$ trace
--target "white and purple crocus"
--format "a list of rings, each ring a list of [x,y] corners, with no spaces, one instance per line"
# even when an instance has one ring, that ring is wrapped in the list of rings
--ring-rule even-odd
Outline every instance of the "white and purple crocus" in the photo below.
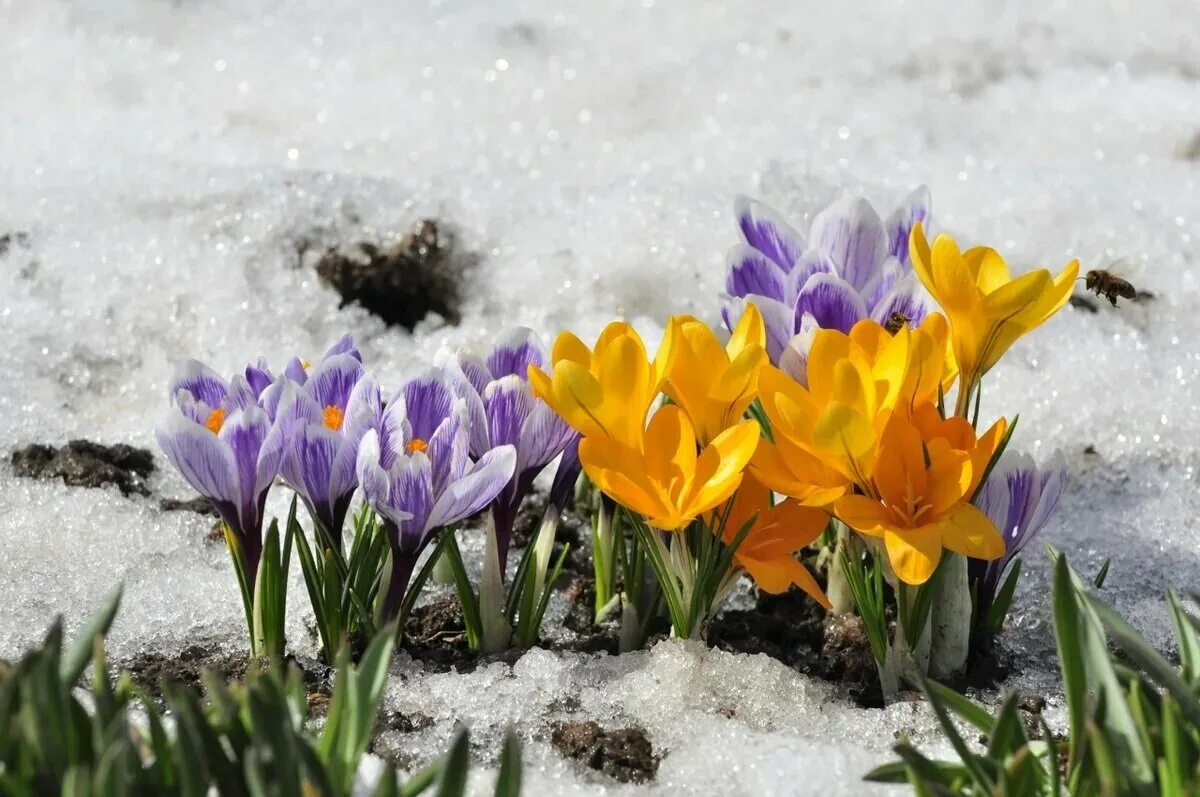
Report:
[[[971,560],[969,564],[970,580],[976,591],[978,605],[990,608],[1005,571],[1026,545],[1040,533],[1061,499],[1066,481],[1066,466],[1062,452],[1056,452],[1044,466],[1038,467],[1031,456],[1006,450],[992,470],[975,503],[995,524],[1004,539],[1005,554],[993,561]]]
[[[433,368],[404,384],[380,415],[379,423],[362,436],[357,459],[357,474],[367,503],[382,517],[391,548],[391,573],[381,612],[384,623],[397,617],[417,560],[436,531],[480,512],[497,497],[513,477],[518,455],[513,445],[498,445],[471,457],[471,423],[461,373],[443,368]]]
[[[478,457],[497,446],[510,445],[516,450],[516,465],[511,479],[492,504],[491,511],[501,577],[505,572],[515,519],[521,503],[544,468],[566,450],[554,482],[558,487],[551,499],[566,502],[580,469],[576,449],[578,435],[548,405],[533,395],[528,378],[529,366],[548,369],[549,356],[533,330],[519,326],[503,334],[492,349],[482,358],[463,351],[456,355],[457,364],[473,388],[467,395],[469,416],[471,420],[471,452]]]
[[[928,222],[930,202],[927,188],[921,187],[913,191],[884,221],[867,201],[859,198],[839,199],[815,215],[806,237],[786,222],[778,212],[757,201],[742,197],[735,202],[735,214],[742,241],[728,252],[724,322],[733,330],[747,301],[755,303],[766,325],[768,356],[777,366],[794,337],[817,328],[836,329],[848,333],[855,323],[869,317],[885,325],[898,314],[914,326],[937,307],[913,274],[907,246],[914,222]],[[796,343],[802,358],[806,353],[802,339]]]
[[[192,359],[182,365],[171,382],[169,392],[173,406],[164,422],[156,430],[157,440],[167,458],[191,486],[214,506],[237,540],[252,594],[261,555],[263,515],[267,493],[282,464],[286,440],[282,428],[259,402],[263,391],[241,374],[228,381],[204,364]],[[285,386],[280,388],[285,402],[291,391]]]

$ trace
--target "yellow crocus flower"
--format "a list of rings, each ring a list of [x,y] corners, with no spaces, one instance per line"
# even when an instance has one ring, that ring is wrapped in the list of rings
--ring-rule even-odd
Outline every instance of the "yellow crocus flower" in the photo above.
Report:
[[[919,222],[913,228],[910,239],[910,253],[915,272],[949,317],[954,356],[961,373],[957,414],[964,415],[972,392],[978,381],[1000,358],[1016,340],[1044,322],[1067,302],[1078,274],[1079,262],[1073,259],[1055,278],[1047,269],[1037,269],[1013,279],[1003,258],[991,247],[974,247],[962,253],[953,239],[945,234],[937,235],[931,247]]]
[[[747,472],[735,496],[723,529],[723,540],[728,544],[733,541],[745,523],[754,517],[754,523],[735,553],[735,563],[749,573],[761,590],[773,594],[784,593],[793,583],[826,608],[830,608],[829,600],[807,568],[796,558],[795,553],[815,540],[823,531],[830,519],[826,512],[790,499],[771,506],[771,491],[751,474]]]
[[[694,425],[700,445],[706,445],[726,429],[742,420],[747,409],[757,394],[758,371],[769,361],[765,348],[766,335],[762,317],[754,304],[749,304],[734,330],[728,343],[723,347],[707,324],[691,316],[675,316],[669,322],[674,332],[670,336],[674,343],[673,359],[664,390],[671,399],[682,408]]]
[[[836,330],[820,330],[815,335],[807,363],[808,388],[802,387],[777,368],[765,367],[759,375],[759,394],[770,423],[775,445],[761,446],[752,466],[757,477],[774,490],[813,506],[825,506],[848,491],[853,484],[868,482],[875,468],[877,439],[891,415],[908,416],[917,408],[933,404],[947,374],[945,318],[932,313],[918,329],[901,328],[894,336],[873,320],[860,321],[848,335]]]
[[[661,391],[672,357],[672,327],[668,329],[654,361],[649,361],[642,340],[632,326],[624,322],[612,322],[603,330],[592,350],[570,332],[562,332],[555,341],[551,356],[552,367],[550,376],[531,364],[528,374],[533,393],[544,401],[573,428],[586,437],[606,437],[635,448],[641,445],[646,416],[654,400]]]
[[[645,431],[643,446],[631,446],[609,436],[585,436],[579,447],[579,457],[585,472],[602,491],[621,505],[644,516],[650,527],[671,531],[683,528],[698,516],[713,509],[730,498],[741,483],[744,470],[760,439],[760,429],[755,421],[743,421],[724,431],[699,452],[693,425],[681,408],[674,405],[665,405],[654,414]]]
[[[878,463],[869,481],[856,484],[861,494],[845,495],[833,503],[833,513],[860,534],[881,539],[894,573],[902,581],[911,585],[923,584],[931,577],[939,562],[944,548],[966,556],[988,560],[1000,557],[1005,550],[1002,536],[987,515],[969,503],[988,464],[1005,433],[1007,423],[1002,418],[978,439],[969,423],[959,417],[942,420],[930,404],[911,418],[892,415],[880,438]]]

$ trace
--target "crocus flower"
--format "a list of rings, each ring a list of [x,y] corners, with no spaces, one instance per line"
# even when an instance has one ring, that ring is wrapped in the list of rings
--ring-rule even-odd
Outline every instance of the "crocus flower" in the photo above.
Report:
[[[514,474],[518,455],[512,445],[499,445],[471,461],[467,401],[458,394],[454,376],[436,367],[404,384],[382,413],[377,428],[368,430],[362,438],[357,459],[358,477],[368,504],[383,518],[392,553],[392,571],[382,613],[385,620],[396,618],[418,557],[437,530],[478,513],[500,494]]]
[[[921,224],[917,223],[913,229],[910,245],[914,269],[921,281],[942,307],[949,319],[953,352],[961,373],[958,414],[963,415],[973,389],[978,381],[1020,337],[1043,323],[1067,302],[1078,274],[1078,260],[1072,261],[1054,278],[1047,269],[1036,269],[1013,279],[1003,258],[990,247],[976,247],[961,253],[953,238],[945,234],[938,235],[930,247]]]
[[[859,534],[880,539],[896,577],[908,585],[925,584],[937,567],[944,548],[969,557],[992,560],[1004,555],[1004,542],[990,518],[970,502],[984,470],[1007,430],[1002,418],[978,439],[969,423],[960,416],[942,420],[931,405],[928,412],[909,419],[893,414],[880,437],[877,464],[870,479],[855,484],[861,494],[845,495],[833,503],[833,513]]]
[[[760,439],[759,426],[753,421],[742,421],[721,433],[698,454],[694,426],[680,407],[666,404],[652,416],[646,429],[644,447],[633,447],[603,436],[585,436],[579,444],[579,456],[586,473],[603,492],[624,506],[645,516],[648,526],[667,531],[682,529],[698,516],[713,509],[729,499],[742,481],[743,471]]]
[[[970,563],[970,580],[977,585],[980,606],[990,606],[1005,571],[1026,545],[1040,533],[1060,500],[1066,482],[1066,466],[1062,452],[1056,452],[1047,465],[1039,468],[1029,455],[1006,450],[992,470],[976,500],[977,506],[992,519],[1004,539],[1004,556],[988,562],[973,559]]]
[[[791,498],[771,506],[771,491],[750,473],[746,473],[736,493],[723,530],[723,540],[730,544],[745,524],[753,517],[754,524],[735,552],[734,562],[752,577],[759,589],[772,594],[784,593],[793,583],[826,608],[830,607],[829,601],[812,575],[796,558],[796,552],[814,541],[823,531],[830,519],[823,510],[804,506]]]
[[[534,396],[528,377],[530,370],[546,368],[549,359],[541,342],[533,331],[526,328],[517,328],[504,335],[483,359],[461,351],[457,356],[457,364],[466,377],[471,389],[464,392],[472,422],[470,431],[471,453],[478,458],[499,445],[512,445],[516,451],[516,465],[512,478],[493,503],[491,509],[497,539],[500,573],[504,572],[515,517],[522,501],[540,472],[579,435],[542,400]],[[578,474],[578,460],[573,456],[559,467]]]
[[[675,316],[668,322],[673,328],[674,356],[664,390],[671,399],[682,408],[694,425],[700,445],[706,445],[726,429],[742,420],[747,409],[757,394],[758,373],[768,360],[764,349],[765,335],[762,318],[757,309],[751,304],[738,322],[727,345],[721,346],[709,325],[690,316]]]
[[[946,319],[933,313],[916,330],[903,326],[894,336],[873,320],[858,322],[848,335],[836,330],[817,330],[806,363],[807,387],[772,366],[764,367],[759,377],[759,395],[772,429],[773,442],[760,446],[751,467],[756,476],[770,488],[812,506],[826,506],[859,483],[869,482],[878,461],[877,438],[891,415],[909,416],[917,407],[932,406],[945,379]]]
[[[358,485],[356,462],[359,443],[366,432],[378,425],[382,411],[379,389],[373,378],[366,375],[361,362],[349,353],[328,354],[306,377],[304,383],[294,390],[295,400],[279,416],[286,433],[286,449],[281,471],[284,478],[303,499],[313,518],[326,532],[335,551],[342,551],[342,532],[350,502]]]
[[[166,457],[192,487],[213,505],[238,541],[246,574],[252,591],[261,555],[263,514],[267,493],[280,468],[284,445],[284,432],[256,402],[255,391],[244,377],[238,376],[228,383],[204,363],[192,360],[183,364],[171,382],[170,393],[174,406],[163,423],[156,430],[156,438]]]
[[[606,437],[635,448],[640,447],[646,417],[665,380],[673,354],[672,327],[668,326],[667,333],[653,362],[649,361],[641,338],[631,326],[624,322],[613,322],[603,330],[592,350],[570,332],[564,332],[556,339],[552,353],[552,367],[550,376],[534,364],[528,374],[534,395],[547,403],[567,424],[586,437]]]
[[[936,307],[912,275],[907,242],[914,223],[929,218],[928,190],[920,186],[884,221],[864,199],[839,199],[815,215],[807,239],[765,204],[741,197],[735,204],[735,213],[743,242],[729,251],[726,291],[730,299],[723,311],[726,326],[733,330],[734,322],[747,303],[756,305],[764,317],[767,334],[766,348],[772,362],[778,366],[786,345],[807,325],[847,332],[859,321],[868,317],[884,324],[897,313],[914,326]]]
[[[260,359],[255,363],[247,366],[245,373],[246,379],[259,397],[259,402],[273,419],[278,407],[284,385],[287,381],[300,386],[307,384],[312,363],[293,356],[285,366],[282,375],[286,380],[281,380],[273,376],[264,359]],[[328,349],[322,357],[321,362],[339,356],[348,356],[361,364],[362,357],[350,334],[345,334]]]

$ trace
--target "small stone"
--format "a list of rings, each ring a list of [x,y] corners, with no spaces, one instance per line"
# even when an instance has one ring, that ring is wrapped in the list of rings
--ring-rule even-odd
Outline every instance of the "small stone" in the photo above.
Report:
[[[121,444],[109,446],[85,440],[73,440],[61,448],[38,444],[33,444],[14,451],[11,460],[15,475],[28,478],[49,479],[61,478],[67,486],[100,487],[115,484],[124,495],[150,495],[144,481],[155,469],[153,457],[148,450]]]
[[[208,500],[202,497],[196,497],[188,500],[174,499],[162,499],[159,503],[160,509],[165,512],[185,511],[208,516],[219,517],[219,513]]]

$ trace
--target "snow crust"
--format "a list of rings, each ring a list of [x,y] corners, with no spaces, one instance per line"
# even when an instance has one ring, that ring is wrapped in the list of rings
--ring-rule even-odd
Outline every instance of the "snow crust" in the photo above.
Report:
[[[1046,534],[1085,574],[1114,559],[1103,594],[1160,645],[1170,636],[1162,590],[1200,588],[1197,484],[1200,195],[1200,12],[1193,1],[1012,3],[892,2],[866,5],[768,0],[747,3],[315,2],[114,0],[106,3],[0,1],[0,235],[14,233],[0,262],[0,452],[0,656],[32,643],[58,611],[76,624],[120,581],[127,594],[112,640],[117,653],[178,649],[197,640],[234,649],[243,645],[238,595],[224,549],[203,541],[210,522],[187,513],[161,514],[154,500],[13,479],[6,452],[30,442],[61,443],[74,437],[150,446],[173,363],[193,355],[229,373],[254,356],[315,355],[348,330],[385,386],[418,369],[442,346],[481,345],[510,323],[591,335],[615,315],[629,318],[653,341],[671,311],[716,319],[735,193],[750,193],[791,214],[799,226],[838,192],[862,193],[885,208],[922,181],[931,186],[936,224],[966,242],[995,244],[1019,270],[1082,258],[1084,269],[1127,258],[1153,301],[1090,313],[1069,308],[1016,348],[985,383],[984,414],[1022,414],[1014,444],[1040,458],[1062,447],[1071,466],[1070,488]],[[434,717],[434,727],[403,740],[417,764],[443,750],[456,721],[472,725],[485,761],[509,722],[526,738],[532,794],[865,794],[859,775],[884,757],[896,731],[929,740],[931,720],[903,703],[881,712],[859,710],[831,689],[769,660],[668,643],[618,659],[537,652],[466,675],[427,674],[400,659],[387,702]],[[304,254],[340,242],[397,239],[426,216],[446,225],[482,260],[464,283],[463,323],[452,328],[430,318],[410,336],[353,307],[340,309]],[[575,715],[644,726],[665,757],[652,787],[619,786],[581,773],[546,746],[545,729],[567,694],[580,698]],[[1008,645],[1023,665],[1014,685],[1053,691],[1047,569],[1039,551],[1031,552]],[[159,495],[190,497],[180,478],[164,470],[150,482]],[[311,646],[298,611],[290,636]],[[282,514],[287,497],[277,490],[270,508]],[[292,604],[307,605],[297,574]]]

